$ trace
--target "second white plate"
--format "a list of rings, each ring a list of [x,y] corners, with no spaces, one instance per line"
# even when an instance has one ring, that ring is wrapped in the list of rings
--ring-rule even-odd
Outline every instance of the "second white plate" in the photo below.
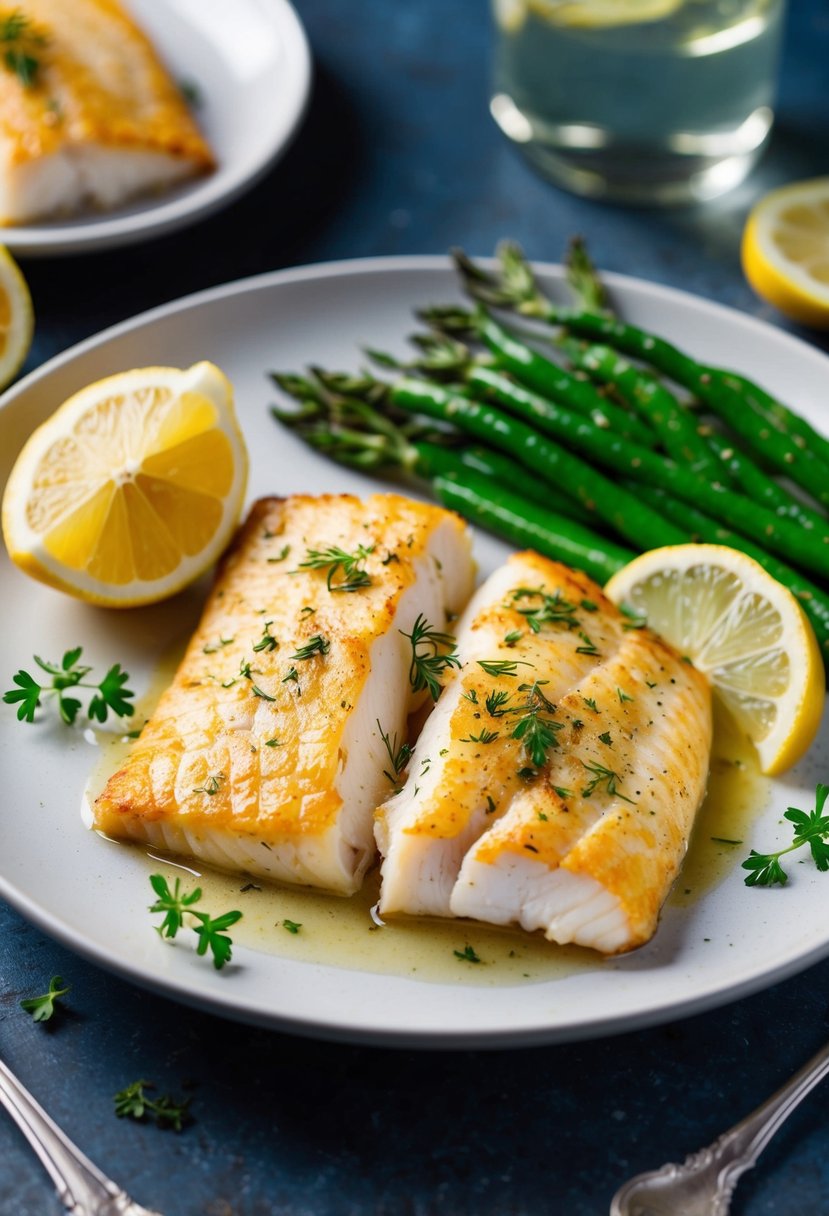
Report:
[[[481,987],[485,975],[467,976],[447,944],[448,974],[436,983],[403,974],[382,974],[330,951],[326,962],[292,959],[293,939],[276,925],[269,934],[277,952],[239,945],[232,967],[219,974],[184,945],[166,948],[151,929],[147,859],[96,837],[82,826],[78,805],[96,753],[81,734],[43,720],[31,727],[16,720],[13,707],[0,704],[0,893],[42,928],[101,965],[183,1001],[272,1026],[332,1037],[435,1046],[525,1044],[611,1033],[712,1006],[771,983],[829,954],[828,878],[808,863],[791,867],[791,883],[784,889],[746,889],[738,862],[752,845],[764,851],[784,840],[781,813],[788,805],[810,807],[816,781],[829,777],[829,732],[826,725],[805,763],[763,790],[738,852],[724,871],[702,875],[699,898],[682,898],[689,874],[680,876],[678,898],[668,902],[654,941],[628,957],[577,964],[537,983],[516,976]],[[210,291],[141,316],[58,357],[5,395],[0,412],[0,486],[25,438],[69,394],[90,381],[132,366],[215,360],[236,384],[239,416],[252,457],[250,495],[335,491],[371,492],[384,484],[328,463],[274,424],[267,410],[275,395],[264,374],[270,369],[297,370],[309,363],[356,368],[362,344],[404,352],[414,308],[457,298],[457,284],[445,258],[423,258],[347,263],[282,272]],[[81,643],[91,664],[123,663],[140,693],[150,686],[161,655],[194,622],[199,590],[156,607],[121,613],[90,608],[28,580],[0,556],[5,625],[0,634],[0,688],[37,653],[55,656]],[[664,334],[714,364],[733,366],[778,392],[819,425],[823,423],[829,359],[799,341],[745,316],[680,293],[631,280],[607,276],[624,317]],[[481,534],[475,541],[482,574],[504,559],[507,547]],[[561,272],[549,267],[546,280],[559,291]],[[456,946],[463,947],[465,930],[459,925]]]
[[[110,212],[91,212],[75,217],[0,228],[0,241],[21,257],[75,254],[137,242],[190,224],[224,205],[256,183],[286,148],[301,118],[310,91],[311,58],[303,27],[288,0],[216,0],[126,0],[128,9],[149,36],[174,79],[197,90],[196,118],[216,154],[217,167],[212,174],[160,195],[144,199]]]

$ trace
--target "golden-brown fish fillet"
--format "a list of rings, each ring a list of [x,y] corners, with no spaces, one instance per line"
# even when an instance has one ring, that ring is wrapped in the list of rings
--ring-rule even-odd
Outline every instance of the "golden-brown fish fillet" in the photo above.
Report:
[[[407,716],[423,697],[410,684],[411,645],[406,636],[421,613],[438,630],[467,600],[474,582],[469,537],[463,522],[452,513],[393,495],[375,495],[365,501],[347,495],[263,500],[255,504],[235,546],[225,560],[199,626],[174,679],[121,770],[112,777],[94,807],[94,825],[109,836],[140,841],[228,868],[348,894],[357,889],[373,853],[373,810],[388,788],[390,763],[383,737],[403,741]],[[345,568],[302,568],[310,553],[334,547],[358,556],[356,590],[337,590],[355,579]]]
[[[377,834],[384,857],[380,912],[431,912],[543,930],[550,940],[579,943],[610,953],[640,945],[654,933],[662,904],[679,869],[706,786],[711,738],[711,698],[706,679],[650,631],[634,627],[588,578],[532,553],[515,555],[483,585],[458,626],[458,649],[463,668],[446,688],[416,747],[406,787],[379,810]],[[534,714],[551,739],[540,764],[530,755],[529,734],[513,733]]]
[[[112,208],[133,197],[159,190],[213,167],[213,155],[190,114],[179,89],[161,63],[150,41],[115,0],[25,0],[19,5],[0,7],[0,22],[26,20],[15,40],[4,44],[4,48],[28,57],[35,65],[30,79],[0,64],[0,223],[13,224],[88,207]]]

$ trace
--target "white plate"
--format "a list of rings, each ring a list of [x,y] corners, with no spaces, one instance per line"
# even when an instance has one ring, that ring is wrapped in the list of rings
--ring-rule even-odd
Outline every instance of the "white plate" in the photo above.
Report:
[[[0,894],[66,946],[139,983],[234,1017],[330,1037],[429,1045],[525,1044],[605,1034],[711,1007],[780,979],[829,954],[829,919],[825,914],[828,878],[810,864],[793,865],[786,889],[748,889],[736,864],[726,878],[687,908],[668,906],[653,943],[626,958],[575,970],[557,980],[486,988],[425,982],[285,959],[239,947],[233,958],[242,965],[218,974],[189,950],[163,948],[149,926],[146,866],[129,851],[110,846],[82,828],[77,807],[94,753],[80,735],[56,726],[18,724],[11,707],[0,705]],[[267,408],[274,395],[263,374],[270,368],[297,369],[311,361],[334,367],[356,367],[361,343],[403,351],[414,307],[457,298],[457,286],[444,258],[401,258],[337,264],[276,273],[203,293],[122,324],[58,357],[6,394],[0,412],[0,484],[27,434],[74,390],[96,378],[136,365],[185,364],[208,357],[224,368],[236,385],[239,413],[252,456],[250,495],[306,491],[371,491],[379,484],[322,460],[272,423]],[[11,674],[35,652],[53,655],[82,642],[92,662],[124,662],[139,690],[145,688],[159,655],[194,612],[193,597],[126,614],[89,608],[26,579],[0,557],[4,609],[0,645],[0,676],[8,688]],[[684,294],[632,280],[607,276],[625,317],[676,339],[711,362],[740,369],[784,396],[818,424],[822,423],[829,363],[824,355],[760,322]],[[785,838],[779,815],[789,805],[808,806],[816,781],[829,778],[829,734],[825,730],[804,765],[772,785],[772,798],[745,842],[766,849]],[[480,536],[477,555],[484,572],[504,558],[506,546]],[[550,282],[560,284],[559,270],[549,269]]]
[[[195,115],[219,162],[214,173],[153,198],[140,200],[110,212],[92,212],[72,218],[0,228],[0,240],[19,256],[49,256],[81,253],[140,241],[190,224],[222,206],[255,183],[285,150],[302,116],[310,89],[311,58],[303,27],[287,0],[206,0],[125,0],[126,7],[152,40],[174,80],[195,84],[200,99]]]

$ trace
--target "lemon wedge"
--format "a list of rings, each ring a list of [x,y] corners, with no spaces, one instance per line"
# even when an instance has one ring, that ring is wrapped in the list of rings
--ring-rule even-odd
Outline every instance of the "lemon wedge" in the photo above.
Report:
[[[742,262],[745,275],[756,292],[790,318],[818,328],[829,328],[829,176],[782,187],[766,195],[750,213],[742,238]]]
[[[247,476],[247,454],[235,415],[231,383],[216,366],[204,361],[186,370],[156,367],[127,371],[94,383],[72,396],[28,439],[9,477],[2,505],[2,529],[10,557],[25,573],[87,602],[124,607],[153,602],[174,594],[206,570],[225,548],[237,522],[244,496]]]
[[[633,24],[643,24],[661,20],[672,15],[681,8],[686,0],[526,0],[526,4],[531,11],[551,24],[562,26],[590,29],[609,28]]]
[[[793,766],[808,750],[820,725],[825,695],[825,678],[819,647],[810,624],[794,596],[747,555],[722,545],[690,544],[652,550],[635,559],[610,579],[605,591],[613,601],[647,618],[648,624],[708,676],[717,695],[756,747],[762,772],[771,776]]]
[[[34,325],[32,301],[27,284],[18,266],[5,248],[0,245],[0,389],[4,388],[14,379],[21,367],[31,346]]]

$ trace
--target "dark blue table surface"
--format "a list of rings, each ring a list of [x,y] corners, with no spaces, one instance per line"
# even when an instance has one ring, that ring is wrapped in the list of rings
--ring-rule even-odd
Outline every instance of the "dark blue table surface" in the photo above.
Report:
[[[516,1052],[427,1054],[318,1043],[238,1026],[147,994],[83,962],[0,904],[0,1053],[79,1145],[136,1197],[168,1216],[341,1216],[374,1213],[396,1216],[604,1213],[616,1187],[631,1173],[677,1158],[709,1141],[769,1094],[827,1038],[828,961],[759,995],[701,1016],[613,1039]],[[738,260],[739,233],[751,202],[773,184],[826,172],[829,154],[826,106],[829,57],[829,11],[823,0],[793,0],[789,13],[778,120],[771,148],[745,186],[707,207],[655,212],[611,207],[566,196],[537,178],[499,136],[487,113],[487,68],[491,34],[484,0],[299,0],[317,63],[313,97],[300,135],[286,157],[248,197],[187,232],[137,248],[74,259],[26,263],[39,325],[29,367],[113,322],[174,297],[263,270],[350,256],[437,252],[459,242],[474,253],[489,253],[498,237],[511,234],[535,257],[557,261],[570,233],[585,233],[600,266],[684,288],[785,325],[744,283]],[[816,1094],[796,1114],[737,1192],[735,1214],[801,1216],[829,1211],[829,1138],[825,1094]],[[4,1216],[50,1216],[60,1210],[45,1175],[9,1121],[0,1116],[0,1213]],[[137,1077],[151,1078],[165,1092],[191,1086],[194,1123],[180,1135],[113,1118],[112,1094]],[[72,982],[70,1009],[53,1029],[35,1025],[17,1006],[21,996],[40,991],[56,972]]]

